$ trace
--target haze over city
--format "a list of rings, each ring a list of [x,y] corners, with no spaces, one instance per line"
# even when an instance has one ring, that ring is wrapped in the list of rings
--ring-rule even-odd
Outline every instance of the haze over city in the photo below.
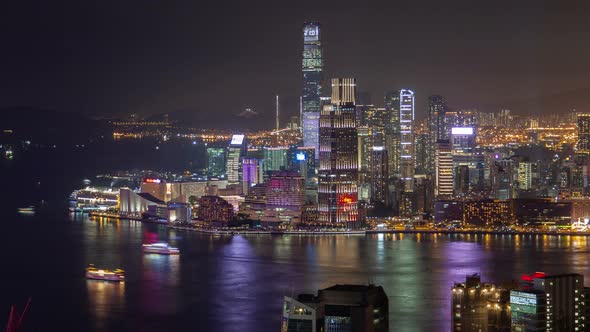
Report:
[[[356,77],[361,91],[371,92],[373,104],[382,105],[384,93],[404,86],[417,92],[417,118],[426,118],[426,97],[432,94],[444,94],[452,107],[494,111],[504,107],[525,114],[586,110],[590,47],[583,42],[590,37],[585,16],[587,5],[532,1],[480,3],[464,1],[439,2],[435,1],[394,2],[380,1],[369,4],[341,1],[284,3],[267,1],[253,2],[187,2],[103,1],[99,2],[60,1],[56,2],[12,2],[5,5],[1,18],[6,28],[0,33],[4,46],[0,87],[0,108],[23,106],[101,116],[120,116],[131,113],[143,115],[179,112],[205,127],[239,127],[241,118],[234,116],[249,107],[260,114],[259,128],[273,126],[274,94],[280,94],[284,114],[297,115],[300,90],[300,30],[303,21],[322,22],[325,48],[325,77]]]

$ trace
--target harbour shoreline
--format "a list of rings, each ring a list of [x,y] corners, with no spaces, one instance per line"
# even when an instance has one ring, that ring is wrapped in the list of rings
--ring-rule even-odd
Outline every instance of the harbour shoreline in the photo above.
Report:
[[[172,229],[196,232],[205,234],[216,235],[242,235],[246,234],[261,235],[361,235],[384,234],[431,234],[454,235],[524,235],[557,236],[590,236],[590,232],[572,232],[536,231],[516,231],[512,232],[500,231],[469,229],[471,230],[445,230],[423,229],[392,229],[370,230],[338,231],[306,231],[308,230],[294,231],[264,230],[236,229],[207,229],[183,226],[170,224],[166,222],[160,222],[136,217],[122,216],[114,214],[91,212],[88,215],[92,217],[101,217],[122,220],[130,220],[161,225]]]

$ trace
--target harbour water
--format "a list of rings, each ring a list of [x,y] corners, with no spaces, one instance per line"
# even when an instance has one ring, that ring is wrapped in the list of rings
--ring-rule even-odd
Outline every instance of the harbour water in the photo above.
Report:
[[[23,306],[28,297],[32,296],[32,306],[25,319],[26,331],[182,331],[189,327],[202,331],[278,331],[280,327],[282,298],[287,295],[309,292],[338,283],[373,283],[384,286],[389,297],[390,325],[396,331],[450,331],[450,288],[453,282],[464,280],[466,274],[480,273],[485,281],[509,280],[536,271],[551,273],[573,272],[585,274],[590,285],[590,256],[587,237],[527,235],[391,234],[311,236],[307,235],[211,235],[172,229],[133,221],[106,219],[90,219],[86,216],[55,212],[30,216],[11,217],[4,221],[0,250],[2,254],[3,276],[0,286],[0,324],[5,325],[11,303]],[[126,272],[126,282],[119,284],[85,280],[84,269],[89,262],[103,268],[123,268]],[[144,255],[141,250],[142,242],[167,241],[182,251],[180,256]]]

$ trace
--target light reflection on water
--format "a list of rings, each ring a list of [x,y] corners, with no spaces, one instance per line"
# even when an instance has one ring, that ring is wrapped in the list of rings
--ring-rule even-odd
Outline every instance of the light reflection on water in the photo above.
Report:
[[[121,314],[125,313],[125,282],[112,282],[97,280],[87,280],[86,282],[88,299],[89,299],[89,306],[94,317],[94,324],[97,330],[107,329],[109,317],[115,312]]]
[[[386,234],[335,236],[310,236],[292,235],[280,236],[258,235],[212,236],[189,232],[174,231],[161,227],[126,221],[80,219],[70,224],[58,236],[81,239],[80,255],[67,277],[83,278],[82,268],[90,263],[107,268],[124,268],[128,276],[125,284],[86,283],[86,291],[72,290],[71,296],[88,296],[88,319],[94,320],[95,331],[180,331],[190,326],[206,331],[263,331],[280,329],[282,296],[310,292],[339,283],[374,283],[383,286],[389,297],[391,325],[394,331],[450,330],[450,288],[453,282],[464,281],[465,275],[479,272],[485,281],[511,280],[536,271],[552,273],[572,272],[590,275],[590,262],[587,237],[570,236],[422,234]],[[143,255],[141,244],[152,241],[166,241],[180,248],[181,256]],[[63,282],[75,283],[74,279]]]

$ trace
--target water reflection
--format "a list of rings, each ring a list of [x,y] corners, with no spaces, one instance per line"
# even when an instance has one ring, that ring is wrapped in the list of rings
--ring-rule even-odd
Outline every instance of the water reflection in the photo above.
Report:
[[[180,269],[180,255],[174,255],[144,254],[141,267],[142,274],[141,275],[140,285],[141,303],[142,307],[147,313],[168,314],[176,312],[179,308],[180,289],[178,288],[180,279],[179,273]]]
[[[87,295],[89,302],[88,308],[90,309],[94,319],[95,326],[97,330],[106,330],[108,327],[110,318],[115,313],[123,314],[126,310],[125,289],[125,282],[111,282],[96,280],[86,280],[87,291]]]
[[[84,264],[91,262],[108,267],[121,267],[127,270],[127,307],[123,296],[123,308],[102,306],[102,316],[94,314],[98,324],[123,309],[123,318],[130,312],[166,321],[172,331],[180,324],[192,324],[202,330],[217,330],[234,331],[279,329],[282,296],[308,292],[340,283],[380,284],[389,295],[391,324],[397,331],[450,330],[450,288],[455,281],[463,281],[466,274],[480,272],[484,281],[497,282],[511,279],[537,271],[552,273],[575,272],[590,275],[590,253],[588,249],[588,238],[575,236],[422,234],[375,234],[364,236],[241,235],[231,236],[212,236],[188,232],[172,231],[163,227],[122,221],[96,220],[83,224]],[[165,241],[181,249],[181,256],[144,255],[141,251],[141,243]],[[147,324],[141,329],[150,330]]]

